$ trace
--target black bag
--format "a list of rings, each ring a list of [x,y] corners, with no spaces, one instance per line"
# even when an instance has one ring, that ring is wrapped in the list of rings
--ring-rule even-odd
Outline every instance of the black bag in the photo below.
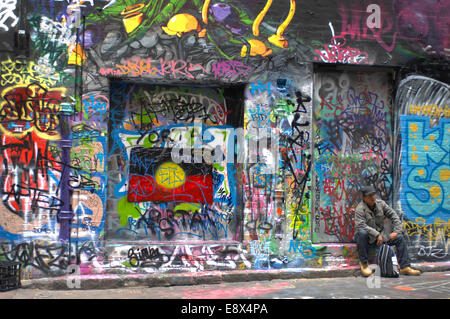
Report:
[[[377,263],[380,269],[381,277],[386,277],[395,278],[399,277],[399,268],[396,256],[393,248],[387,244],[384,244],[379,247],[377,254]]]

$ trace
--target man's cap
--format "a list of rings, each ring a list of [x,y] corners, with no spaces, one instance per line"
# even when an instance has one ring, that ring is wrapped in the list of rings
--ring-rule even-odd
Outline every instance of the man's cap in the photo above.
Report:
[[[374,193],[376,193],[376,191],[374,187],[372,186],[365,186],[361,188],[361,190],[362,196],[366,196],[370,195]]]

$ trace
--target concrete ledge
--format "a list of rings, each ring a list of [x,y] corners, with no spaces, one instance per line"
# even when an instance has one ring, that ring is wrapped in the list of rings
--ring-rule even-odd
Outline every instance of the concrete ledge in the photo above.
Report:
[[[209,272],[204,272],[196,273],[194,279],[195,277],[195,280],[196,284],[215,284],[223,282],[222,273],[223,272],[216,271],[213,271]]]
[[[254,270],[218,271],[207,271],[191,273],[133,274],[116,274],[69,276],[37,279],[29,280],[22,280],[22,289],[29,289],[64,290],[79,289],[84,290],[103,289],[111,289],[125,287],[156,287],[179,286],[209,284],[218,284],[224,282],[270,281],[271,280],[306,279],[350,277],[361,276],[360,268],[357,266],[342,268],[301,268]],[[450,271],[450,262],[444,262],[442,263],[424,263],[412,264],[412,267],[420,270],[423,272],[439,272]],[[79,288],[74,286],[76,280],[79,280]]]
[[[222,274],[222,280],[225,282],[244,282],[251,281],[249,278],[249,271],[247,270],[243,271],[224,271]]]
[[[182,274],[177,274],[171,275],[166,278],[168,284],[174,286],[178,286],[193,285],[197,284],[195,276],[195,274],[191,273],[180,273]]]

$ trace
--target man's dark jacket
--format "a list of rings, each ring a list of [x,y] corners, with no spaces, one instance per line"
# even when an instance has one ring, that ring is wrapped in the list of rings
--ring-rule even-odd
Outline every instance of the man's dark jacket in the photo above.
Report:
[[[366,230],[369,235],[369,243],[373,243],[376,242],[378,236],[381,234],[385,243],[389,240],[389,235],[384,227],[384,219],[387,218],[391,221],[392,228],[392,232],[401,233],[402,231],[402,223],[396,212],[382,200],[376,199],[374,213],[363,200],[357,205],[355,213],[355,224],[356,232],[360,229]]]

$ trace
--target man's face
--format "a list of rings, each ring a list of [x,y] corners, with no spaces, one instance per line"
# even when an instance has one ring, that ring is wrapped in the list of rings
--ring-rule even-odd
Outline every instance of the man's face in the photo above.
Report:
[[[376,197],[376,193],[371,194],[366,196],[363,196],[363,199],[366,204],[370,206],[371,206],[375,205]]]

